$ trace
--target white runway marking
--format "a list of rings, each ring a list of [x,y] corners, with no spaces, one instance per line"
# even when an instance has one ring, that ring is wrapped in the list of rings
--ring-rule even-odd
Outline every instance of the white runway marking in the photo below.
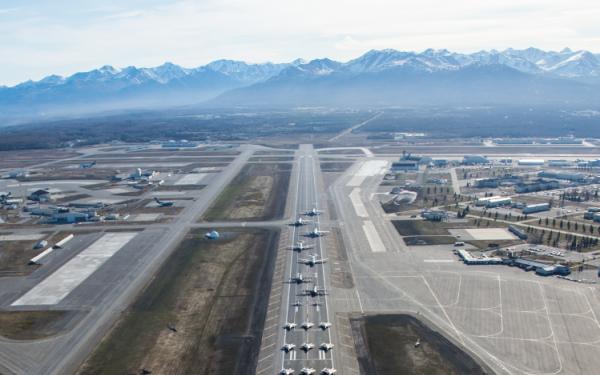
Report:
[[[372,252],[385,252],[386,249],[372,221],[365,221],[363,225],[363,230],[370,245]]]
[[[194,174],[189,174],[185,175],[177,181],[176,181],[174,185],[194,185],[199,183],[203,180],[206,175],[206,173],[196,173]]]
[[[361,185],[367,177],[375,176],[379,174],[383,174],[387,168],[389,162],[385,160],[371,160],[363,163],[355,175],[351,179],[346,185],[352,187],[357,187]]]
[[[19,299],[12,303],[12,306],[29,305],[52,305],[60,302],[81,283],[90,276],[103,264],[133,238],[138,234],[126,231],[121,233],[109,233],[105,234],[91,245],[33,288]]]
[[[361,189],[359,188],[354,188],[350,194],[349,196],[353,205],[354,209],[359,217],[368,217],[368,214],[366,209],[361,199],[360,194]]]

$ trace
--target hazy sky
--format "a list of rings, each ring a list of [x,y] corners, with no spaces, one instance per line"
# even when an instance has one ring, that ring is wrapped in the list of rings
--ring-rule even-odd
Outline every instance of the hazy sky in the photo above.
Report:
[[[389,48],[420,51],[429,48],[445,48],[460,52],[470,52],[482,49],[526,48],[530,46],[558,50],[567,47],[600,52],[600,1],[596,0],[440,0],[436,1],[426,0],[310,0],[296,1],[274,0],[213,0],[191,1],[145,0],[0,0],[0,85],[10,85],[29,79],[38,79],[53,73],[64,75],[105,65],[124,66],[156,66],[168,61],[189,67],[198,66],[219,58],[239,59],[252,62],[285,62],[300,57],[308,59],[323,57],[345,60],[355,57],[371,49]]]

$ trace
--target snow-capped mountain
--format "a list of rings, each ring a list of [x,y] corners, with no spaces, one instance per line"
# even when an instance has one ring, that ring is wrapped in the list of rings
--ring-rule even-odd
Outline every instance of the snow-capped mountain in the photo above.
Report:
[[[331,93],[323,97],[326,101],[337,96],[336,91],[344,87],[353,92],[352,99],[360,100],[362,93],[356,90],[372,91],[381,88],[380,93],[386,92],[394,101],[372,97],[374,103],[401,104],[411,96],[409,92],[399,96],[402,91],[411,85],[415,88],[428,87],[432,94],[444,92],[448,95],[460,94],[467,86],[476,91],[484,87],[488,90],[483,97],[514,89],[499,79],[516,80],[524,91],[533,93],[540,101],[544,96],[570,103],[577,99],[580,83],[587,91],[591,84],[593,95],[600,84],[600,56],[587,51],[574,51],[567,48],[560,51],[544,51],[533,47],[521,50],[514,49],[482,51],[467,54],[441,50],[428,49],[421,52],[401,51],[391,49],[373,50],[344,63],[325,58],[308,61],[297,59],[290,63],[251,64],[240,61],[218,60],[197,68],[185,68],[171,63],[149,68],[128,67],[118,68],[107,65],[90,71],[76,73],[67,77],[52,75],[38,81],[28,81],[12,87],[0,87],[0,119],[25,113],[36,115],[49,115],[78,112],[83,113],[103,110],[165,107],[198,103],[215,99],[211,103],[221,105],[236,105],[234,98],[241,104],[255,101],[261,98],[265,103],[282,102],[291,105],[304,98],[291,99],[285,96],[291,92],[296,94],[303,92],[314,100],[322,95],[316,89]],[[560,95],[553,91],[566,85],[574,96]],[[242,95],[253,91],[254,97],[249,101]],[[278,92],[277,88],[287,87],[287,91]],[[277,96],[272,99],[266,92]],[[311,85],[315,85],[312,91],[307,88]],[[550,92],[540,92],[542,87]]]

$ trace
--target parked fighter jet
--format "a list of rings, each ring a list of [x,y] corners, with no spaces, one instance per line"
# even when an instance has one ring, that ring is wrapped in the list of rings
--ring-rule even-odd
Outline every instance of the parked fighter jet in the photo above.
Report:
[[[289,283],[293,283],[297,284],[308,283],[312,282],[312,278],[308,278],[304,277],[302,273],[297,273],[295,277],[290,278]]]
[[[299,252],[303,252],[302,251],[314,248],[314,246],[312,245],[304,245],[304,243],[303,241],[299,241],[296,245],[291,247],[291,250]]]
[[[313,368],[306,368],[306,367],[301,369],[300,374],[305,375],[311,375],[315,374],[316,370]]]
[[[308,321],[304,322],[303,322],[301,326],[304,330],[307,330],[314,326],[315,325],[311,322]]]
[[[317,208],[313,208],[310,210],[305,212],[303,215],[310,216],[317,216],[324,212],[320,210],[315,209]]]
[[[302,294],[302,295],[307,296],[313,297],[322,296],[328,294],[326,290],[323,288],[318,288],[317,285],[314,285],[313,288],[307,289],[304,290]]]
[[[315,227],[313,230],[304,234],[307,238],[308,237],[314,238],[323,236],[329,233],[329,231],[322,231],[317,228],[319,227]]]
[[[220,234],[215,230],[211,230],[213,231],[208,232],[205,234],[205,238],[211,240],[215,240],[219,238]]]
[[[308,259],[299,259],[298,262],[299,263],[307,265],[311,267],[312,267],[318,264],[322,264],[327,262],[327,259],[319,259],[316,255],[312,254]]]
[[[333,325],[329,322],[321,322],[320,321],[319,326],[322,330],[325,330],[332,326]]]
[[[297,307],[303,306],[303,303],[301,301],[297,300],[292,304],[292,306]]]
[[[167,328],[173,332],[178,332],[176,326],[170,323],[167,326]]]
[[[289,353],[291,351],[295,350],[295,344],[291,344],[292,343],[288,344],[284,344],[284,345],[281,349],[287,353]]]
[[[91,161],[93,162],[85,162],[80,164],[80,168],[84,169],[88,169],[91,168],[96,165],[96,161]]]
[[[156,197],[154,199],[157,204],[161,207],[170,207],[174,205],[174,202],[172,201],[163,201]]]
[[[296,327],[296,323],[291,322],[287,322],[283,327],[285,330],[290,331],[295,329]]]
[[[323,368],[321,371],[321,375],[332,375],[336,373],[338,371],[334,368]]]
[[[302,350],[306,353],[314,348],[314,344],[310,343],[304,343],[301,347]]]
[[[327,352],[333,349],[334,345],[335,344],[327,343],[322,343],[319,348],[324,351]]]
[[[293,375],[294,373],[294,369],[290,368],[282,368],[282,370],[278,373],[281,375]]]
[[[307,225],[307,224],[312,222],[313,221],[303,219],[302,217],[298,217],[291,225],[298,227],[299,226]]]

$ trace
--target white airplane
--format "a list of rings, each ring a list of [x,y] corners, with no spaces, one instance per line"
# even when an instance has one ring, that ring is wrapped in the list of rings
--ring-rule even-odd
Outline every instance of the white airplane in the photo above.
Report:
[[[296,245],[291,247],[291,250],[299,252],[303,252],[302,251],[314,248],[314,245],[304,245],[304,243],[303,241],[299,241]]]
[[[303,306],[303,303],[301,301],[297,300],[291,305],[295,307]]]
[[[324,351],[327,352],[333,349],[334,345],[335,344],[327,343],[322,343],[319,348]]]
[[[322,296],[328,294],[325,288],[318,288],[317,285],[314,285],[313,288],[304,290],[303,295],[313,297]]]
[[[301,369],[300,374],[305,375],[312,375],[316,373],[316,370],[313,368],[306,368],[306,367]]]
[[[336,373],[338,371],[334,368],[323,368],[321,371],[321,375],[332,375]]]
[[[313,238],[320,237],[325,235],[329,233],[329,231],[322,231],[315,227],[312,231],[305,233],[305,236]]]
[[[287,353],[289,353],[291,351],[295,350],[295,344],[291,344],[292,343],[288,344],[284,344],[284,345],[281,349]]]
[[[304,343],[301,347],[301,349],[305,352],[307,352],[313,349],[314,348],[314,344],[310,343]]]
[[[332,326],[333,325],[329,322],[321,322],[320,321],[319,326],[322,330],[325,330]]]
[[[278,373],[281,375],[290,375],[294,374],[294,369],[290,368],[282,368],[282,370]]]
[[[163,201],[156,197],[154,199],[157,204],[161,207],[170,207],[174,205],[174,202],[172,201]]]
[[[310,278],[305,278],[302,273],[297,273],[295,277],[290,278],[289,283],[301,284],[304,283],[309,283],[313,280]]]
[[[300,217],[296,219],[296,221],[292,223],[292,225],[297,227],[300,226],[307,225],[307,224],[312,222],[313,221],[302,219],[304,218]]]
[[[319,210],[315,209],[317,208],[313,208],[310,210],[305,212],[304,215],[309,216],[317,216],[323,213],[323,211]]]
[[[319,258],[315,255],[313,254],[307,259],[299,259],[298,262],[299,263],[307,265],[311,267],[312,267],[318,264],[322,264],[327,262],[327,259],[317,259]]]
[[[283,327],[285,330],[290,331],[295,329],[297,325],[296,324],[296,323],[291,322],[287,322]]]
[[[307,322],[303,322],[301,326],[304,330],[307,330],[314,326],[315,325],[311,322],[305,321]]]

